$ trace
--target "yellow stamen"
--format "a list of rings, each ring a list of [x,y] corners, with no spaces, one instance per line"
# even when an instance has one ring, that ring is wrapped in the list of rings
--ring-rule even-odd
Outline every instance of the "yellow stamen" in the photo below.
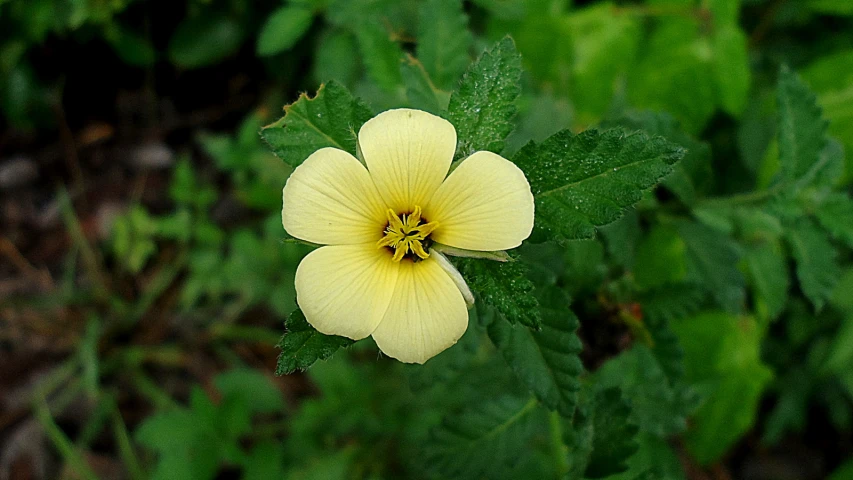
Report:
[[[432,222],[421,224],[422,207],[415,206],[412,212],[406,215],[398,216],[394,210],[389,209],[386,213],[388,221],[384,237],[377,242],[377,248],[390,247],[396,249],[391,260],[398,262],[402,260],[406,254],[411,253],[422,259],[428,258],[429,254],[424,247],[423,243],[432,232],[439,226],[438,222]]]

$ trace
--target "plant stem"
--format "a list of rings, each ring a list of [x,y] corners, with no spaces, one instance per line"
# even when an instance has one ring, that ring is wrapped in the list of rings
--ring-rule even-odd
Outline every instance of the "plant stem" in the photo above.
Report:
[[[561,418],[558,412],[550,412],[549,417],[549,423],[552,451],[559,479],[563,477],[569,472],[568,450],[563,441],[563,431],[561,423]]]

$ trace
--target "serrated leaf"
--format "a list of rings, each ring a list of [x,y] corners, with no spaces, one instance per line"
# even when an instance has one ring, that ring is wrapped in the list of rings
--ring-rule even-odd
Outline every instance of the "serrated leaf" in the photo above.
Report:
[[[469,63],[469,51],[473,42],[473,38],[467,26],[467,17],[464,13],[462,2],[458,0],[427,0],[420,6],[418,35],[417,56],[432,80],[439,88],[447,90],[453,86]]]
[[[703,286],[719,305],[731,312],[738,312],[742,308],[745,296],[745,280],[738,267],[742,253],[738,244],[730,237],[706,226],[696,223],[684,221],[678,223],[676,227],[687,247],[687,282]]]
[[[270,56],[291,48],[307,31],[312,22],[313,13],[310,9],[300,6],[289,6],[281,7],[272,12],[261,29],[257,40],[256,51],[259,56]]]
[[[285,333],[281,338],[277,346],[281,351],[277,361],[276,375],[286,375],[298,370],[305,370],[318,360],[324,360],[333,355],[338,349],[351,345],[353,341],[344,337],[323,335],[314,329],[307,321],[302,311],[298,310],[290,314],[285,324]]]
[[[708,296],[707,292],[699,286],[694,284],[681,284],[673,286],[669,286],[644,293],[640,298],[644,317],[649,317],[655,320],[661,319],[669,322],[687,317],[699,311],[705,303]]]
[[[285,107],[285,116],[274,123],[263,128],[260,134],[277,156],[293,167],[297,166],[318,149],[326,147],[335,147],[356,155],[357,133],[363,124],[373,116],[371,110],[360,100],[352,96],[346,88],[333,80],[319,88],[315,97],[311,98],[304,94],[295,102]]]
[[[826,144],[827,122],[823,117],[815,95],[795,72],[783,67],[780,73],[777,90],[778,116],[778,135],[780,174],[780,181],[790,183],[800,183],[809,179],[818,163],[819,157]]]
[[[403,56],[403,52],[399,44],[392,39],[391,35],[383,25],[377,21],[368,21],[362,23],[355,31],[361,55],[369,76],[380,87],[387,91],[391,91],[402,84],[399,64]]]
[[[592,448],[584,474],[584,478],[602,478],[628,470],[627,460],[639,449],[635,438],[640,428],[630,420],[631,409],[618,388],[609,388],[598,392],[595,397],[593,416],[591,423],[593,435]]]
[[[512,39],[507,36],[490,49],[485,51],[465,72],[456,90],[451,96],[448,108],[448,119],[457,129],[457,150],[455,158],[464,158],[477,151],[485,150],[500,153],[504,147],[504,141],[513,128],[512,119],[516,112],[515,101],[521,91],[520,82],[522,69],[520,56]]]
[[[598,388],[620,387],[626,399],[630,399],[632,408],[631,418],[640,426],[641,430],[660,436],[665,436],[683,431],[686,427],[686,417],[695,406],[695,397],[692,391],[673,387],[650,350],[642,345],[635,345],[631,350],[624,352],[604,364],[595,374]]]
[[[778,241],[770,241],[748,247],[744,256],[751,283],[755,289],[756,312],[766,316],[770,319],[775,319],[784,309],[787,303],[790,278],[785,256],[781,246]]]
[[[843,193],[831,193],[824,198],[815,210],[816,217],[821,226],[827,231],[836,239],[846,244],[849,248],[853,248],[853,200],[847,195]]]
[[[540,144],[529,143],[511,159],[525,172],[536,201],[536,227],[534,234],[536,240],[552,239],[561,241],[595,237],[595,227],[607,224],[621,217],[628,208],[640,200],[644,191],[655,185],[659,180],[672,171],[672,165],[683,156],[683,150],[660,137],[649,138],[645,133],[626,133],[618,128],[603,131],[589,130],[576,135],[567,130],[559,132]]]
[[[453,262],[478,300],[493,308],[511,323],[518,323],[537,330],[541,322],[541,316],[539,310],[539,303],[533,294],[534,284],[525,276],[526,268],[520,261],[499,262],[489,260],[455,257]]]
[[[434,429],[426,447],[426,464],[443,478],[496,478],[527,449],[528,437],[532,428],[536,422],[536,413],[537,402],[533,399],[528,400],[510,396],[504,396],[476,403],[463,413],[446,417],[439,428]]]
[[[534,331],[522,325],[514,325],[502,318],[498,318],[488,326],[489,336],[516,375],[546,407],[568,417],[572,415],[577,401],[577,393],[580,388],[579,377],[583,369],[578,355],[583,347],[575,333],[579,325],[578,320],[568,307],[569,303],[565,295],[555,288],[548,293],[558,305],[551,307],[542,306],[542,327],[540,331]]]
[[[833,290],[841,275],[841,271],[837,261],[837,252],[825,233],[821,231],[810,221],[803,220],[787,230],[786,237],[792,255],[796,263],[796,273],[801,289],[817,310],[821,310],[824,305],[831,295]]]
[[[709,190],[713,180],[713,173],[711,167],[711,153],[708,144],[697,140],[683,131],[682,127],[676,119],[670,115],[662,112],[641,111],[631,112],[603,124],[603,126],[621,126],[635,130],[642,130],[651,135],[659,135],[685,149],[685,153],[682,159],[675,165],[672,173],[664,178],[661,183],[687,205],[692,205],[698,197]]]

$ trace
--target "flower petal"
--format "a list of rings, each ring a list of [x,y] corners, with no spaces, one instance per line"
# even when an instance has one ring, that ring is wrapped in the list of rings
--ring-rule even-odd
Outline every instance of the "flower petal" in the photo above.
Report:
[[[496,154],[484,151],[476,152],[460,163],[439,188],[424,208],[424,216],[440,224],[430,237],[436,242],[463,249],[485,251],[503,250],[519,246],[531,233],[534,219],[534,201],[529,184],[522,171],[511,162]]]
[[[374,242],[380,239],[386,222],[384,205],[365,167],[354,157],[348,153],[334,148],[324,148],[315,152],[293,171],[283,190],[282,224],[291,236],[310,242],[322,244],[354,244]]]
[[[364,124],[359,133],[359,148],[377,188],[388,206],[398,213],[408,212],[417,205],[422,206],[432,195],[447,175],[456,147],[456,132],[453,126],[446,120],[423,111],[408,109],[399,109],[383,112]]]
[[[321,333],[347,337],[356,340],[364,338],[371,334],[384,316],[397,284],[399,264],[392,262],[390,254],[384,249],[380,249],[372,244],[328,246],[317,249],[308,254],[298,266],[295,277],[297,302],[309,323]]]
[[[464,333],[468,324],[468,314],[462,294],[448,275],[433,258],[415,263],[408,261],[401,262],[395,292],[383,319],[372,335],[380,349],[387,355],[407,363],[422,363],[454,344]]]

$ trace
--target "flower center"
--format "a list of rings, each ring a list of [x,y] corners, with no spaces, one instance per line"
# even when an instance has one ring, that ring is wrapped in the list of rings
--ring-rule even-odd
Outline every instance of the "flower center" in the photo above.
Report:
[[[391,208],[387,212],[388,223],[384,231],[384,237],[376,244],[380,248],[385,247],[394,250],[393,261],[398,262],[408,255],[414,260],[429,258],[428,247],[430,242],[428,236],[439,226],[438,222],[426,222],[421,216],[421,207],[415,206],[412,212],[408,214],[397,215]]]

